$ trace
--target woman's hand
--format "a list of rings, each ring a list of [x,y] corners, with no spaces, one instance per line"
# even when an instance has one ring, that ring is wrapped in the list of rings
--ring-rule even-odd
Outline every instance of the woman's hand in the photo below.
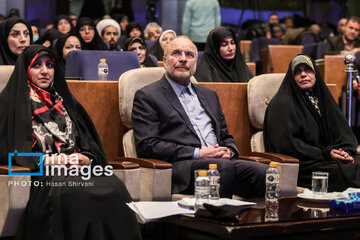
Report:
[[[332,149],[330,152],[330,155],[333,160],[339,160],[345,162],[353,163],[355,162],[353,158],[354,157],[351,157],[348,153],[344,151],[341,148],[337,150],[336,149]]]

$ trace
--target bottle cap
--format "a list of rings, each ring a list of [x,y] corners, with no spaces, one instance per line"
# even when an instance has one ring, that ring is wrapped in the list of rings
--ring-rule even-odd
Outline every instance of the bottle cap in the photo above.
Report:
[[[279,165],[275,162],[271,162],[270,165],[270,167],[277,167]]]
[[[198,172],[198,175],[201,176],[207,176],[207,171],[206,170],[202,170]]]
[[[209,168],[212,169],[217,169],[217,164],[209,164]]]
[[[106,59],[100,59],[100,62],[106,62]]]

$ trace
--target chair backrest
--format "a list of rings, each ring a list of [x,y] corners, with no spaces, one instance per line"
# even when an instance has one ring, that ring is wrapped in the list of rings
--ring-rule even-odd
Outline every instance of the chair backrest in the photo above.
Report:
[[[118,85],[119,97],[119,108],[121,120],[124,125],[129,128],[132,128],[132,123],[131,118],[133,102],[134,96],[136,91],[148,85],[161,79],[165,73],[165,69],[161,67],[150,67],[144,68],[135,69],[128,71],[120,76]],[[192,76],[192,82],[196,82],[195,78]]]
[[[325,47],[326,43],[327,42],[320,41],[322,42],[318,42],[317,49],[317,59],[323,58],[323,51]]]
[[[302,54],[308,55],[309,56],[313,58],[315,59],[313,60],[317,59],[317,43],[315,42],[310,42],[312,43],[307,43],[302,46],[304,46],[302,50]]]
[[[313,43],[315,42],[315,38],[312,34],[308,33],[306,35],[305,33],[301,41],[301,45],[304,45],[309,43]]]
[[[156,65],[157,66],[158,66],[158,62],[157,58],[153,55],[152,54],[148,54],[148,55],[151,59]]]
[[[146,47],[148,50],[154,45],[156,41],[150,40],[146,40],[145,39]]]
[[[136,91],[148,85],[161,79],[161,78],[165,73],[165,69],[161,67],[149,67],[147,68],[134,69],[125,73],[120,76],[118,85],[119,99],[119,107],[120,117],[122,122],[126,127],[132,129],[124,134],[123,139],[123,143],[124,153],[125,157],[137,157],[136,152],[135,144],[132,127],[132,121],[131,117],[132,113],[133,101]],[[192,82],[196,82],[195,78],[192,76]]]
[[[14,69],[14,65],[0,65],[0,94],[4,88],[7,84],[12,73]]]
[[[269,103],[278,90],[285,76],[285,73],[270,73],[261,75],[253,77],[248,83],[247,91],[248,103],[248,109],[250,122],[253,127],[258,130],[251,138],[251,151],[258,152],[264,152],[263,134],[262,132],[264,120],[266,109]]]
[[[276,45],[280,45],[280,41],[277,39],[273,38],[269,39],[265,37],[258,37],[260,38],[255,38],[251,41],[250,48],[250,61],[255,63],[260,61],[261,57],[260,56],[260,51],[263,49],[267,49],[267,48],[269,44]]]
[[[269,53],[270,58],[273,69],[272,68],[272,73],[284,73],[287,71],[289,62],[297,55],[302,53],[303,46],[301,45],[268,45]]]
[[[94,51],[85,50],[81,51],[72,51],[68,54],[66,62],[66,70],[65,77],[82,77],[86,80],[98,80],[97,67],[101,58],[105,58],[109,67],[109,73],[108,80],[118,81],[120,75],[125,72],[132,69],[140,68],[140,65],[137,54],[135,52],[123,51]]]

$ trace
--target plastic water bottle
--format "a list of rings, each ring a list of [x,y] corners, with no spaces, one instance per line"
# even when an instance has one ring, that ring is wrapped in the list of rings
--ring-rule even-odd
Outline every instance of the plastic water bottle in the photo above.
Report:
[[[200,208],[204,208],[203,205],[203,203],[208,203],[209,196],[210,190],[210,180],[208,175],[207,170],[199,170],[198,173],[198,175],[195,180],[195,210],[197,210]]]
[[[271,162],[269,167],[266,172],[266,182],[265,203],[265,220],[268,221],[276,221],[278,220],[278,216],[279,202],[278,203],[280,189],[280,185],[279,180],[280,174],[278,169],[277,168],[277,163],[273,162]]]
[[[100,61],[98,65],[98,80],[100,81],[104,81],[108,80],[108,72],[109,74],[108,64],[106,63],[106,59],[100,59]]]
[[[218,170],[217,169],[217,164],[209,164],[209,169],[208,174],[209,172],[210,186],[209,203],[213,204],[218,202],[220,198],[219,196],[220,180],[220,174]]]

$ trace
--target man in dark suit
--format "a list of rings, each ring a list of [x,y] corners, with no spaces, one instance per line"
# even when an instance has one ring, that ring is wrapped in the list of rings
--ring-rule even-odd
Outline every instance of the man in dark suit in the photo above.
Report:
[[[356,17],[352,17],[347,20],[345,27],[345,30],[343,34],[338,36],[330,37],[329,37],[327,42],[323,51],[323,55],[333,55],[340,54],[344,55],[351,54],[355,55],[356,52],[360,51],[360,41],[358,37],[359,37],[360,29],[360,18]]]
[[[193,195],[194,169],[208,169],[209,163],[217,163],[221,176],[220,197],[231,197],[233,193],[247,198],[264,196],[265,184],[265,173],[267,165],[254,162],[235,160],[239,153],[232,136],[228,131],[224,115],[223,115],[217,94],[211,90],[191,83],[190,79],[196,70],[197,49],[189,38],[182,36],[175,39],[166,46],[164,54],[164,62],[166,73],[160,80],[137,91],[134,98],[132,117],[136,147],[138,156],[159,159],[172,163],[173,171],[172,193],[189,193]]]

